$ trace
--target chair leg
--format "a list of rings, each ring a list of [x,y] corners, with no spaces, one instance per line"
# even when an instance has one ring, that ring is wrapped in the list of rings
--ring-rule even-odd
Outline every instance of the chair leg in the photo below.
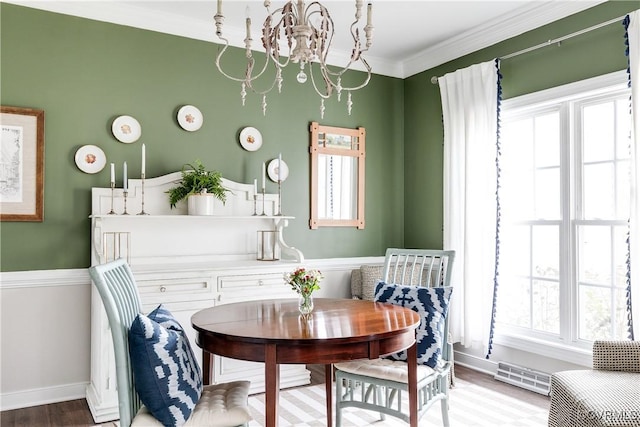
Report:
[[[341,409],[340,403],[343,399],[342,388],[342,384],[343,378],[336,378],[336,394],[335,399],[336,403],[335,412],[335,417],[336,427],[341,427],[342,423],[341,414],[342,407]]]
[[[450,426],[448,412],[449,403],[449,399],[447,398],[441,400],[441,409],[442,415],[443,427],[448,427]]]

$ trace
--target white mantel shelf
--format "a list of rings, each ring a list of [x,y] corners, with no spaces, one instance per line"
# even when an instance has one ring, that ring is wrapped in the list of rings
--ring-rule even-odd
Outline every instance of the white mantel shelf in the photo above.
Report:
[[[208,221],[225,220],[258,220],[262,219],[279,220],[291,220],[296,218],[292,216],[268,215],[235,216],[211,215],[149,215],[130,214],[126,215],[116,214],[98,214],[96,215],[90,215],[89,218],[101,218],[129,220],[135,218],[134,220],[156,219],[167,220],[204,220]]]
[[[255,194],[253,184],[244,184],[222,178],[222,186],[228,190],[226,203],[216,201],[214,215],[208,216],[187,215],[186,203],[182,200],[174,208],[170,207],[167,191],[176,186],[182,177],[180,171],[171,174],[144,180],[144,189],[142,179],[130,179],[126,203],[126,215],[123,189],[92,188],[92,211],[90,217],[92,224],[92,259],[97,263],[103,263],[117,257],[126,257],[134,269],[137,265],[152,264],[159,265],[169,260],[173,263],[186,264],[223,261],[227,266],[230,262],[257,259],[258,245],[258,231],[275,231],[276,258],[302,263],[304,259],[303,253],[285,242],[283,232],[293,216],[277,215],[278,194]],[[146,214],[142,215],[143,203]],[[109,214],[112,210],[117,213]]]

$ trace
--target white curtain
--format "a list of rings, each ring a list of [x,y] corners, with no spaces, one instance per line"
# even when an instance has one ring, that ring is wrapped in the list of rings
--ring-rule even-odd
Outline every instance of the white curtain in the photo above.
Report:
[[[456,250],[452,278],[454,289],[450,314],[450,328],[454,342],[459,342],[466,347],[477,347],[487,352],[492,306],[496,240],[496,158],[498,91],[498,71],[494,60],[450,73],[438,79],[443,107],[444,146],[444,249]]]
[[[630,226],[630,253],[632,262],[631,267],[632,318],[634,322],[634,332],[635,340],[640,340],[640,261],[640,224],[640,145],[639,141],[640,137],[640,9],[629,14],[630,22],[627,30],[629,46],[629,53],[630,77],[632,92],[631,98],[632,110],[631,168],[631,184],[632,192]]]

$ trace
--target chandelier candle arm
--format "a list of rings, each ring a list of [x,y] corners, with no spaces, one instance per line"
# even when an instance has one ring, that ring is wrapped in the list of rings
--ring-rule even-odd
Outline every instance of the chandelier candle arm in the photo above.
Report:
[[[225,44],[219,51],[215,61],[218,71],[227,78],[242,83],[241,98],[244,106],[247,89],[262,96],[262,109],[265,116],[267,108],[266,95],[277,86],[279,94],[283,85],[282,70],[291,62],[299,64],[300,70],[295,79],[303,85],[307,80],[307,71],[311,76],[312,86],[317,95],[321,97],[321,114],[324,115],[324,99],[328,99],[335,92],[340,103],[342,90],[350,91],[347,109],[351,115],[351,92],[363,88],[369,83],[371,76],[371,68],[363,56],[372,45],[373,38],[372,11],[372,4],[368,2],[366,12],[366,23],[362,29],[365,36],[364,45],[360,38],[361,31],[358,27],[362,14],[363,0],[355,0],[355,20],[349,27],[353,40],[352,52],[346,65],[337,72],[331,71],[327,62],[331,52],[333,37],[335,32],[334,23],[328,8],[318,1],[313,1],[307,6],[303,0],[289,1],[282,7],[270,12],[271,1],[263,1],[267,14],[261,32],[261,39],[265,52],[264,64],[256,75],[254,56],[252,52],[251,19],[248,12],[245,20],[246,32],[245,44],[247,63],[243,77],[234,77],[223,70],[221,60],[229,45],[229,40],[223,36],[224,15],[222,11],[222,0],[217,0],[217,12],[214,16],[217,37]],[[356,63],[360,63],[365,70],[366,76],[360,84],[350,87],[343,86],[342,75]],[[275,74],[272,83],[262,90],[255,87],[256,80],[262,76],[272,64]],[[286,43],[289,53],[285,60],[281,61],[280,42]],[[314,76],[314,70],[317,66],[324,84],[320,87]]]

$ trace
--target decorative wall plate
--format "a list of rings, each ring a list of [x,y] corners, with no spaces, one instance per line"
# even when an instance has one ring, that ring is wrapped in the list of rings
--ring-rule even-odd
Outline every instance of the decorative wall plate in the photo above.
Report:
[[[196,131],[202,127],[203,121],[203,116],[201,112],[197,107],[190,105],[185,105],[179,109],[177,115],[177,119],[179,124],[184,130],[189,131]]]
[[[75,154],[75,162],[78,168],[82,171],[89,174],[94,174],[101,171],[106,166],[106,156],[102,149],[94,145],[84,145],[77,150]]]
[[[256,128],[250,127],[246,127],[240,131],[239,142],[244,149],[248,151],[256,151],[261,147],[262,143],[262,137],[260,132]]]
[[[132,143],[136,141],[140,138],[141,134],[141,127],[138,121],[134,118],[130,116],[123,115],[118,117],[113,121],[112,128],[112,132],[116,139],[124,143]]]
[[[267,172],[269,177],[272,181],[277,182],[278,180],[278,167],[279,159],[276,158],[270,161],[267,167]],[[287,179],[289,172],[288,166],[283,159],[281,162],[281,167],[282,169],[280,178],[283,182]]]

